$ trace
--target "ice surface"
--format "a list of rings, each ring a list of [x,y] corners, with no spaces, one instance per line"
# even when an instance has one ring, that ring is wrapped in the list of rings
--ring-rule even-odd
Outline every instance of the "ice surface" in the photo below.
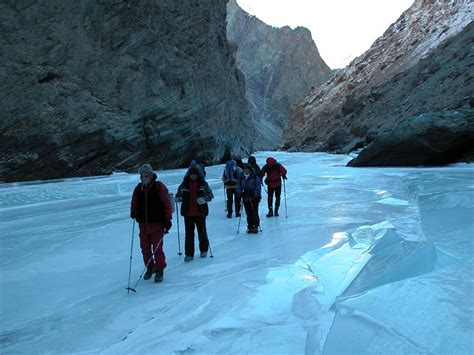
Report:
[[[226,219],[221,177],[223,166],[206,167],[207,177],[216,198],[210,205],[208,232],[214,257],[185,263],[178,255],[176,215],[164,243],[168,266],[163,284],[141,280],[134,295],[126,292],[133,222],[128,218],[131,193],[138,180],[135,174],[115,174],[111,176],[32,183],[0,185],[0,320],[0,350],[1,354],[66,353],[143,354],[147,353],[252,354],[419,354],[469,354],[473,352],[473,318],[474,169],[467,164],[440,168],[345,168],[350,156],[310,153],[261,152],[255,156],[261,165],[269,154],[275,157],[289,169],[286,185],[288,220],[282,203],[280,218],[266,218],[265,195],[260,209],[262,234],[246,235],[244,217],[237,235],[238,218]],[[175,193],[185,170],[158,171],[159,178]],[[132,285],[143,270],[138,238],[135,234],[132,267]],[[184,240],[184,224],[180,217],[180,238]]]

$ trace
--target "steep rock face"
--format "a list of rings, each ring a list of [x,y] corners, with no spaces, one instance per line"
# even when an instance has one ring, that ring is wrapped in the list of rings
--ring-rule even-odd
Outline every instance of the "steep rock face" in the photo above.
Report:
[[[332,75],[332,71],[321,58],[309,31],[305,28],[299,27],[293,30],[288,27],[276,28],[268,25],[241,9],[235,0],[228,1],[227,32],[229,41],[236,44],[237,48],[236,57],[237,65],[244,75],[246,83],[246,96],[259,132],[263,132],[259,148],[264,149],[274,148],[280,145],[283,129],[290,117],[290,107],[303,98],[311,89],[320,85]]]
[[[11,181],[105,174],[118,170],[134,171],[139,164],[146,161],[159,168],[183,166],[192,158],[208,163],[218,161],[230,152],[239,153],[251,150],[252,136],[245,132],[254,131],[245,97],[244,79],[236,67],[232,49],[226,38],[226,0],[158,1],[128,0],[84,2],[80,1],[50,1],[26,0],[1,2],[0,7],[0,44],[1,48],[0,115],[1,142],[0,181]]]
[[[419,115],[432,119],[451,117],[440,112],[462,110],[466,125],[470,127],[472,92],[472,69],[473,57],[470,51],[472,44],[472,26],[468,26],[472,16],[472,5],[468,0],[451,1],[417,0],[372,46],[369,50],[294,107],[291,120],[284,133],[284,148],[292,150],[320,150],[340,152],[347,152],[366,145],[378,137],[377,142],[381,141],[406,120],[410,121]],[[405,161],[402,153],[393,155],[381,165],[403,165],[430,164],[430,157],[415,161],[410,158]],[[399,130],[398,145],[414,138],[411,131]],[[458,152],[443,162],[455,160],[464,153],[456,148],[448,151]],[[433,164],[439,163],[439,159],[433,156]],[[405,128],[414,127],[406,124]],[[457,145],[453,139],[453,147]],[[428,126],[437,124],[432,122]]]

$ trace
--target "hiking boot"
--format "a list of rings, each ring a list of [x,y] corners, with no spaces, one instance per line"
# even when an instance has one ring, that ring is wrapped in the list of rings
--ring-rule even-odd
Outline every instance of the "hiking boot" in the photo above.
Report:
[[[206,258],[207,256],[207,252],[201,252],[200,255],[201,258]]]
[[[256,234],[260,233],[259,232],[259,231],[258,227],[255,227],[251,229],[251,233]]]
[[[232,214],[230,213],[228,213],[227,216],[227,218],[232,218]]]
[[[154,282],[158,283],[163,281],[163,270],[157,270],[155,274]]]
[[[154,268],[147,268],[146,274],[145,272],[143,279],[144,277],[144,280],[147,280],[151,278],[154,272]]]
[[[269,208],[269,212],[267,213],[266,217],[273,217],[273,209],[271,208]]]
[[[241,217],[241,214],[240,213],[236,213],[235,217],[237,218]]]
[[[187,254],[184,259],[185,262],[189,262],[193,260],[193,256],[189,256]]]
[[[279,216],[279,207],[276,207],[275,209],[274,216]]]

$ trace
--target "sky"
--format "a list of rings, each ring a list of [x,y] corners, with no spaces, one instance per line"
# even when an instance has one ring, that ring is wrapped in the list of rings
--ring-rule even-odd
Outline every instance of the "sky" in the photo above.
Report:
[[[388,27],[399,18],[401,14],[413,4],[413,0],[237,0],[238,4],[247,12],[258,17],[262,21],[273,26],[280,27],[287,25],[293,28],[303,26],[309,29],[323,59],[332,69],[345,67],[350,61],[366,51],[377,38],[381,36]]]
[[[258,152],[254,155],[261,165],[270,154],[288,169],[279,217],[266,218],[266,192],[260,206],[261,234],[246,234],[246,218],[226,218],[222,173],[225,165],[208,166],[206,178],[216,197],[209,204],[207,227],[213,258],[195,257],[192,262],[183,262],[184,219],[174,214],[172,228],[163,241],[167,265],[162,283],[139,279],[144,267],[135,226],[129,216],[131,194],[139,179],[138,174],[119,173],[107,176],[0,185],[0,354],[258,354],[473,354],[472,317],[474,305],[473,235],[474,193],[472,164],[427,168],[347,168],[346,164],[352,156],[315,153]],[[159,178],[174,194],[185,173],[185,169],[157,171]],[[127,293],[129,269],[131,273],[130,285],[136,292]]]

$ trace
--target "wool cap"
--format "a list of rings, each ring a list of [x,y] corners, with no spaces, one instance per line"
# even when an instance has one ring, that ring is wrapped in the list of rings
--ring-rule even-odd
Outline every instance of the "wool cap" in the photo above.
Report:
[[[149,164],[144,164],[138,169],[138,173],[141,175],[142,174],[150,174],[150,175],[154,173],[152,166]]]

